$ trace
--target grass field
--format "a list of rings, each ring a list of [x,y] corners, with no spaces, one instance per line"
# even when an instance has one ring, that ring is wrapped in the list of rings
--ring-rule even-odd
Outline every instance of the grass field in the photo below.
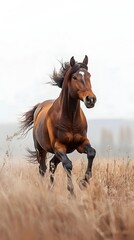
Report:
[[[55,185],[50,191],[49,186],[49,173],[46,174],[45,178],[41,178],[38,173],[38,165],[33,165],[26,162],[19,161],[18,163],[9,162],[5,164],[1,162],[0,169],[0,240],[54,240],[99,240],[106,239],[121,240],[125,239],[132,240],[134,239],[134,164],[133,160],[127,159],[110,159],[108,160],[95,158],[93,169],[93,176],[87,189],[83,191],[79,188],[79,181],[83,176],[86,166],[86,160],[73,161],[73,180],[75,188],[76,199],[71,198],[66,189],[66,175],[59,164],[55,177]]]

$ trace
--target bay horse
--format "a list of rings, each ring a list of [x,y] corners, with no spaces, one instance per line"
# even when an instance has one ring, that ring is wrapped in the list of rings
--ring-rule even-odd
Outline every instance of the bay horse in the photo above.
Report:
[[[86,186],[91,176],[93,160],[96,154],[95,149],[91,147],[90,141],[87,137],[87,123],[86,118],[80,106],[80,101],[83,101],[87,108],[93,108],[96,101],[96,97],[92,90],[90,78],[92,77],[88,71],[88,58],[86,55],[83,62],[79,63],[75,61],[74,57],[70,58],[70,62],[62,63],[61,69],[58,73],[54,70],[52,77],[52,85],[56,85],[61,88],[60,96],[55,100],[47,100],[34,106],[33,108],[24,114],[21,122],[22,126],[21,130],[22,129],[24,133],[28,132],[33,127],[33,137],[35,150],[34,154],[31,152],[36,158],[39,164],[39,172],[43,177],[47,169],[46,164],[46,156],[48,152],[54,154],[52,158],[49,163],[50,177],[51,184],[54,182],[54,174],[58,164],[61,162],[66,172],[67,176],[67,188],[73,195],[74,189],[71,177],[72,163],[68,157],[67,154],[72,152],[76,149],[79,153],[83,153],[87,154],[88,163],[84,178],[80,182],[85,186]]]

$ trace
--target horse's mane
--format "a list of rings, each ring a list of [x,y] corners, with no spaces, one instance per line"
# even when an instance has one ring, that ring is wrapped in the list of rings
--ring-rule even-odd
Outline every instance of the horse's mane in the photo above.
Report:
[[[63,62],[65,63],[61,62],[59,63],[61,63],[61,67],[58,73],[55,68],[51,77],[52,81],[51,84],[59,87],[62,88],[63,80],[64,82],[64,77],[70,66],[69,62]]]
[[[51,76],[51,80],[52,80],[51,84],[55,86],[57,86],[61,88],[62,88],[62,86],[66,72],[68,71],[70,67],[70,63],[68,62],[59,62],[61,63],[61,67],[58,73],[56,70],[57,69],[54,69],[53,74]],[[81,63],[75,62],[75,64],[71,69],[70,75],[71,74],[72,74],[79,70],[81,68],[85,68],[87,71],[87,66],[83,63]]]

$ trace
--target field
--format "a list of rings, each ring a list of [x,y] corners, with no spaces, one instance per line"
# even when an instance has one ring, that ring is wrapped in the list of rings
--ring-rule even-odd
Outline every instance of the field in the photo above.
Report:
[[[121,240],[125,239],[132,240],[134,239],[134,162],[130,159],[97,159],[96,157],[93,167],[93,176],[87,189],[82,191],[79,187],[79,181],[83,176],[86,166],[86,160],[73,161],[73,180],[75,188],[76,197],[75,199],[70,196],[66,189],[66,175],[59,164],[55,177],[55,185],[51,190],[49,187],[49,173],[46,174],[45,178],[41,178],[38,173],[38,165],[28,163],[25,161],[18,161],[18,163],[7,162],[1,162],[0,169],[0,240],[55,240],[99,240],[106,239]]]

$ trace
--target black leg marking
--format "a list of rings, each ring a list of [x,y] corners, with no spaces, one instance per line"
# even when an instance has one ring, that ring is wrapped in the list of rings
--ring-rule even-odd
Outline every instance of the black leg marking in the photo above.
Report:
[[[35,138],[34,136],[34,144],[36,151],[37,158],[39,165],[39,172],[41,176],[44,176],[47,168],[46,165],[46,161],[45,163],[46,157],[47,152],[42,148]]]
[[[88,183],[89,180],[92,176],[92,167],[93,161],[95,157],[96,153],[96,150],[90,146],[87,148],[87,152],[88,164],[87,169],[85,175],[85,179]]]
[[[46,157],[46,153],[47,155],[46,150],[45,152],[43,149],[39,151],[38,149],[38,156],[39,168],[39,172],[41,176],[44,176],[47,168],[46,165],[46,161],[45,163]]]
[[[57,166],[60,162],[60,161],[54,154],[54,156],[51,160],[49,164],[50,178],[50,183],[53,184],[54,180],[54,174],[56,170]]]
[[[45,161],[46,160],[42,159],[41,158],[39,168],[39,173],[42,175],[40,176],[44,176],[47,168],[45,162]]]
[[[93,161],[95,157],[96,153],[96,150],[95,149],[90,146],[92,145],[86,145],[84,148],[84,153],[88,154],[87,155],[88,161],[87,169],[86,170],[84,180],[83,178],[80,182],[80,187],[82,190],[84,186],[84,188],[86,187],[88,182],[89,182],[89,180],[92,176],[92,167]]]
[[[73,195],[74,195],[74,187],[72,181],[71,175],[72,167],[72,163],[69,159],[65,153],[57,152],[56,153],[57,158],[61,161],[64,168],[66,172],[67,176],[67,188],[69,192]]]

